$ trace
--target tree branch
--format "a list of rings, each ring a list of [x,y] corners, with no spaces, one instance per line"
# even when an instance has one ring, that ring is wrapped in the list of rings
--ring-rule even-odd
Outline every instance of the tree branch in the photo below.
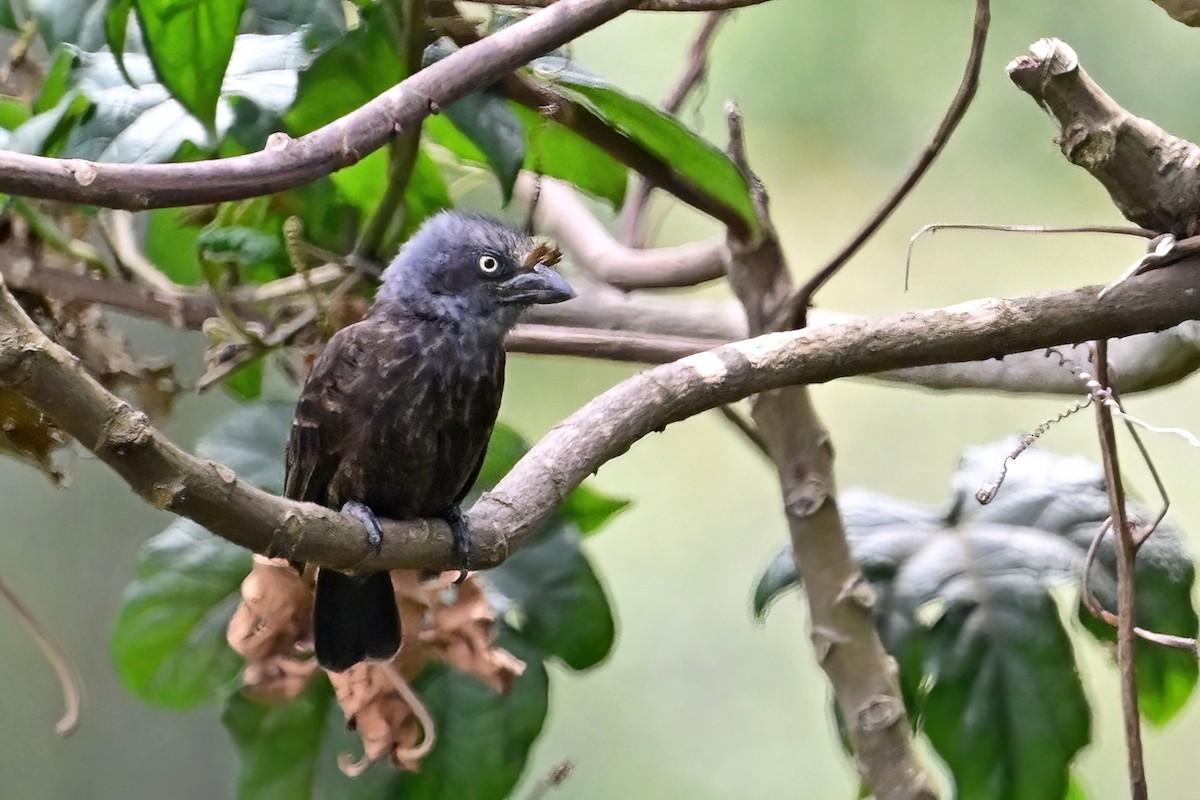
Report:
[[[769,0],[641,0],[634,6],[634,10],[647,11],[680,12],[695,12],[729,10],[758,5]],[[562,0],[476,0],[485,4],[530,8],[544,8],[552,6]]]
[[[553,5],[427,67],[355,111],[297,140],[275,133],[262,151],[230,158],[172,164],[121,164],[50,158],[0,150],[0,192],[131,210],[210,203],[260,196],[299,186],[351,165],[388,142],[397,131],[401,131],[535,57],[555,49],[635,6],[638,0],[560,0]]]
[[[1117,208],[1133,223],[1157,232],[1169,232],[1181,239],[1200,233],[1200,215],[1195,188],[1200,181],[1200,148],[1187,140],[1171,135],[1152,122],[1135,116],[1121,107],[1080,66],[1078,57],[1071,47],[1058,39],[1044,38],[1031,45],[1027,54],[1017,57],[1006,67],[1012,81],[1055,118],[1061,129],[1057,140],[1062,152],[1071,162],[1084,168],[1105,187]]]
[[[817,414],[807,387],[799,384],[763,392],[751,398],[752,417],[777,471],[796,569],[808,603],[815,654],[832,687],[865,787],[880,800],[932,800],[935,796],[930,780],[914,749],[895,664],[881,642],[872,618],[873,596],[852,555],[838,509],[833,470],[833,445]],[[791,295],[792,285],[785,258],[769,214],[766,191],[753,175],[746,159],[740,112],[733,105],[727,109],[733,158],[751,184],[762,233],[753,244],[730,237],[729,281],[745,309],[752,334],[767,332],[782,303]]]
[[[642,372],[601,395],[549,432],[499,485],[477,502],[468,515],[475,563],[482,568],[500,563],[549,517],[562,498],[582,480],[644,436],[671,423],[768,389],[921,365],[993,358],[1002,354],[1156,330],[1200,317],[1200,296],[1192,278],[1195,260],[1136,277],[1099,300],[1096,287],[1009,299],[992,299],[878,319],[862,319],[795,332],[771,334],[723,346]],[[39,407],[69,434],[105,462],[151,504],[188,517],[217,534],[254,551],[348,570],[406,568],[441,570],[455,568],[449,529],[440,521],[388,523],[385,544],[378,556],[370,553],[358,522],[316,505],[290,501],[247,486],[225,467],[187,454],[156,431],[144,415],[102,388],[68,352],[42,335],[6,291],[0,289],[0,385],[12,388]]]

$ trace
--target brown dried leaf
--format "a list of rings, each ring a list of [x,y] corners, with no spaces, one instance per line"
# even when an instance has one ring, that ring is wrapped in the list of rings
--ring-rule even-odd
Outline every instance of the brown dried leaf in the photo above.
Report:
[[[66,444],[67,436],[60,430],[39,410],[13,391],[0,388],[0,452],[26,462],[40,469],[56,486],[61,485],[65,477],[64,472],[54,466],[53,457],[55,451]]]
[[[433,610],[433,623],[430,628],[421,632],[421,642],[442,660],[456,668],[473,675],[497,692],[509,692],[514,680],[524,672],[526,664],[504,649],[495,646],[493,624],[496,616],[479,581],[473,576],[459,586],[453,603],[438,605]]]
[[[364,753],[361,762],[341,762],[342,770],[355,775],[370,763],[386,756],[400,769],[416,772],[422,759],[432,747],[435,733],[432,721],[428,713],[406,682],[390,664],[361,663],[341,673],[328,673],[339,704],[347,718],[349,727],[358,733],[363,743]]]
[[[312,587],[285,559],[271,559],[256,554],[252,569],[241,585],[242,602],[229,624],[227,638],[231,647],[252,663],[274,656],[291,656],[299,649],[312,650],[307,646],[311,639]]]
[[[241,585],[242,602],[227,627],[227,639],[231,647],[248,660],[242,679],[246,695],[265,702],[280,703],[289,701],[302,693],[318,670],[315,660],[311,658],[311,625],[312,585],[286,561],[256,555],[252,569]]]

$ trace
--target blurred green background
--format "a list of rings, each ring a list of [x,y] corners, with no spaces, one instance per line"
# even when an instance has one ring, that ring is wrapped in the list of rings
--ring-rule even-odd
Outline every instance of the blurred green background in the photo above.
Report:
[[[806,613],[798,596],[779,602],[764,627],[752,623],[748,599],[758,572],[785,540],[773,471],[718,417],[709,413],[650,437],[600,472],[597,485],[636,504],[587,544],[618,614],[619,638],[611,660],[584,676],[554,671],[550,715],[517,798],[564,757],[575,762],[574,774],[554,798],[851,798],[857,788],[853,768],[840,752],[828,713],[826,684],[808,645]],[[1007,81],[1002,66],[1041,36],[1058,36],[1076,48],[1086,69],[1127,108],[1186,138],[1200,136],[1189,93],[1200,81],[1200,33],[1177,25],[1149,1],[997,5],[978,98],[946,153],[896,216],[818,298],[822,307],[873,314],[1108,281],[1139,256],[1139,241],[1096,236],[1045,237],[946,232],[920,242],[909,293],[902,292],[906,239],[928,222],[1120,223],[1101,187],[1056,152],[1050,119]],[[71,455],[72,485],[56,492],[41,475],[11,462],[1,462],[0,572],[53,630],[83,674],[88,698],[81,729],[63,742],[52,733],[61,703],[56,682],[21,623],[6,606],[0,612],[0,798],[206,798],[232,795],[235,756],[213,708],[180,714],[145,706],[118,686],[106,651],[109,626],[138,544],[169,522],[88,455]],[[736,99],[744,109],[752,162],[772,193],[774,217],[798,276],[819,266],[880,202],[932,132],[959,80],[969,37],[972,3],[777,0],[736,14],[719,36],[699,109],[684,116],[722,143],[724,100]],[[838,452],[838,480],[938,505],[961,447],[1032,428],[1065,407],[1066,399],[930,393],[845,380],[813,391]],[[653,99],[663,96],[679,71],[699,16],[631,14],[578,43],[575,53],[592,68]],[[629,366],[522,356],[512,359],[503,417],[531,438],[634,370]],[[1097,646],[1083,644],[1084,680],[1095,704],[1094,743],[1082,756],[1078,773],[1091,798],[1127,797],[1115,671]],[[1195,701],[1167,729],[1145,731],[1150,788],[1157,797],[1186,797],[1194,793],[1192,752],[1200,727]],[[1173,490],[1173,514],[1195,544],[1200,533],[1200,497],[1190,494],[1197,454],[1177,439],[1159,438],[1150,445]],[[1135,413],[1154,422],[1200,430],[1187,384],[1132,399]],[[186,376],[199,374],[199,340],[127,319],[141,352],[176,354]],[[217,394],[184,398],[166,431],[186,446],[233,402]],[[1093,422],[1086,414],[1053,428],[1043,447],[1095,456]],[[663,218],[660,241],[671,243],[713,234],[712,223],[676,209]],[[1131,484],[1149,496],[1150,482],[1132,467]]]

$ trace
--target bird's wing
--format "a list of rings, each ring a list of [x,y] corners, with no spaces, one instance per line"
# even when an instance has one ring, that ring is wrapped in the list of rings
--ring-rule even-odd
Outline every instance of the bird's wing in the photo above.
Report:
[[[341,330],[331,339],[313,365],[298,402],[285,455],[286,474],[285,493],[288,497],[330,505],[340,505],[343,499],[329,497],[329,488],[348,455],[360,450],[360,439],[370,431],[352,405],[356,402],[355,386],[365,373],[364,366],[379,350],[372,345],[377,344],[378,334],[372,327],[360,322]]]

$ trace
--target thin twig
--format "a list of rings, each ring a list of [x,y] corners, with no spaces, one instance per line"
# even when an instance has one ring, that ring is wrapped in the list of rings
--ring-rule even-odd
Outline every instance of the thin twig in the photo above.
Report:
[[[1110,504],[1117,564],[1118,664],[1121,677],[1121,690],[1131,795],[1134,800],[1146,800],[1148,793],[1144,764],[1136,681],[1135,582],[1136,544],[1126,515],[1124,486],[1121,477],[1111,409],[1104,403],[1096,403],[1101,452]],[[1103,387],[1108,387],[1107,342],[1101,338],[1095,344],[1097,379]]]
[[[1111,516],[1103,523],[1090,543],[1084,562],[1082,584],[1082,594],[1084,605],[1094,617],[1115,628],[1119,626],[1119,618],[1101,605],[1091,585],[1091,574],[1100,545],[1105,535],[1111,528]],[[1197,641],[1192,638],[1160,633],[1137,627],[1133,630],[1139,638],[1152,643],[1189,652],[1195,655],[1200,655],[1197,650]]]
[[[783,320],[783,327],[793,329],[804,327],[807,323],[807,314],[814,295],[873,235],[914,188],[943,149],[965,114],[977,90],[982,59],[990,22],[990,0],[976,0],[973,33],[966,67],[958,89],[938,128],[913,167],[882,205],[833,259],[810,278],[795,294],[791,301],[787,319]]]
[[[683,12],[699,12],[737,9],[762,4],[769,0],[643,0],[633,8],[642,11]],[[560,0],[478,0],[484,4],[531,8],[544,8],[554,4]]]
[[[178,293],[186,290],[170,279],[142,253],[134,227],[134,216],[131,212],[118,210],[108,210],[99,213],[100,229],[119,264],[146,285],[159,292]]]
[[[0,578],[0,592],[30,629],[40,649],[54,670],[60,682],[64,699],[65,711],[56,724],[55,730],[58,735],[64,737],[74,732],[79,724],[82,707],[82,683],[78,674],[63,651],[48,630],[19,597],[4,581]]]
[[[972,223],[931,223],[921,227],[910,238],[906,252],[904,278],[904,290],[908,292],[910,270],[914,248],[918,240],[927,234],[931,235],[941,230],[973,230],[1010,233],[1057,234],[1076,233],[1091,233],[1138,236],[1145,238],[1152,238],[1157,234],[1144,228],[1127,226],[1052,226],[1016,224],[1012,225]]]
[[[661,105],[662,110],[673,115],[677,114],[690,93],[705,77],[708,65],[709,50],[721,23],[729,12],[725,9],[708,13],[690,49],[685,70]],[[645,237],[641,229],[647,201],[653,188],[649,182],[639,176],[630,196],[626,201],[621,217],[622,241],[627,246],[638,248],[645,247]]]

